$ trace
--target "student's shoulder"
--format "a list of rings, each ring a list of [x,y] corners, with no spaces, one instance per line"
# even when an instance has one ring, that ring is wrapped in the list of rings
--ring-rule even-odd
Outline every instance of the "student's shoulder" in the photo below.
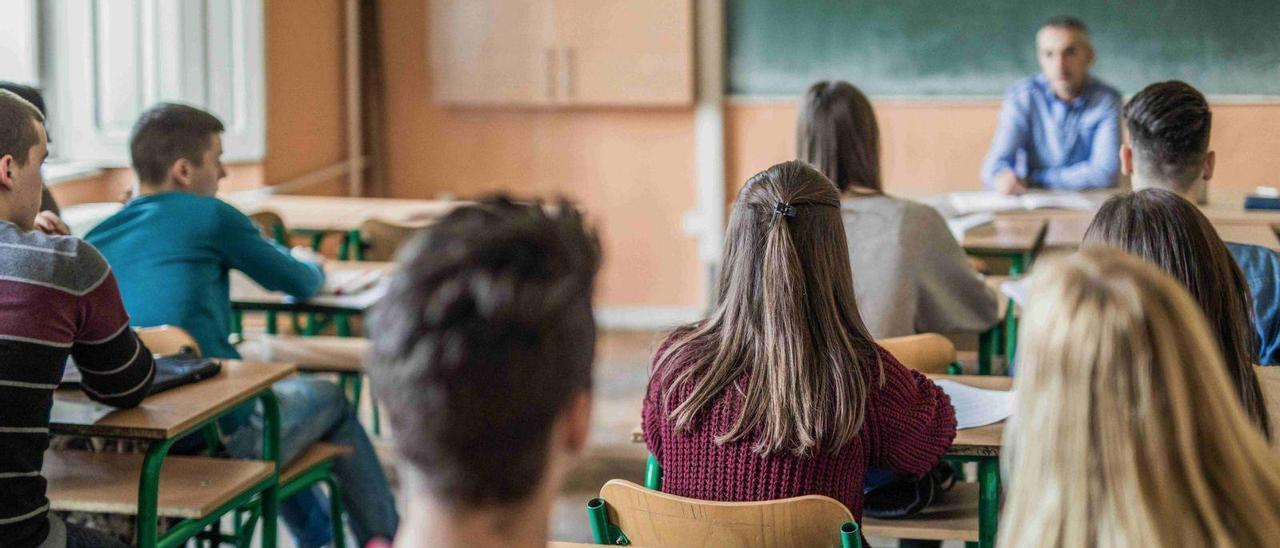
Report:
[[[1280,254],[1273,250],[1262,246],[1232,242],[1225,242],[1230,253],[1247,276],[1256,276],[1261,271],[1271,273],[1280,273]]]
[[[73,293],[85,293],[101,282],[110,271],[110,266],[98,249],[85,240],[72,236],[49,235],[38,231],[14,232],[6,233],[0,241],[4,243],[6,259],[11,264],[26,265],[25,274],[18,276],[28,278],[36,282],[57,287]]]

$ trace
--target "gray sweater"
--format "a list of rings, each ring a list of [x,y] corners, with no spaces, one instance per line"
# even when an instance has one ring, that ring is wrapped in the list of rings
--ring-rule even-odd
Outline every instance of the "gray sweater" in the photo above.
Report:
[[[841,210],[848,244],[858,308],[872,336],[877,339],[926,332],[949,333],[976,333],[984,331],[997,322],[997,297],[967,261],[964,252],[951,234],[942,216],[930,206],[884,195],[843,199]]]

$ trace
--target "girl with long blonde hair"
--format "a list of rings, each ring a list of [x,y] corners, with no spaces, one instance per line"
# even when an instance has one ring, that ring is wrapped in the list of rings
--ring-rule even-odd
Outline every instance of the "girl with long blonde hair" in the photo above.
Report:
[[[1214,336],[1198,305],[1175,279],[1148,263],[1113,248],[1089,248],[1039,270],[1032,279],[1032,297],[1024,315],[1014,414],[1005,438],[1003,462],[1011,480],[998,543],[1005,547],[1044,546],[1064,548],[1150,546],[1264,546],[1280,538],[1280,460],[1238,403]]]
[[[663,469],[663,491],[704,500],[751,501],[819,493],[840,500],[860,517],[864,474],[869,465],[889,469],[900,474],[920,476],[940,460],[955,434],[955,414],[946,395],[923,375],[909,370],[875,344],[859,317],[840,214],[840,199],[834,184],[812,167],[799,161],[779,164],[749,179],[740,192],[730,217],[716,309],[706,319],[675,331],[657,350],[643,411],[645,441]]]

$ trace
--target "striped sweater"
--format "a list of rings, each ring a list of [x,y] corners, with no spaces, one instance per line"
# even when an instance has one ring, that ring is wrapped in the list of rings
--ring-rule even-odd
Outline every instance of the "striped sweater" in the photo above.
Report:
[[[857,520],[861,521],[863,481],[868,467],[885,468],[902,475],[921,476],[939,462],[956,434],[956,418],[948,396],[921,373],[907,369],[883,348],[878,349],[886,382],[878,387],[873,373],[863,427],[851,442],[833,454],[820,451],[810,456],[797,456],[787,453],[763,456],[753,451],[754,439],[718,445],[713,439],[731,429],[741,411],[742,399],[749,381],[749,372],[713,400],[689,431],[675,436],[669,410],[662,407],[664,387],[659,376],[651,380],[643,406],[643,434],[649,450],[658,460],[663,471],[662,491],[676,495],[711,501],[764,501],[814,494],[832,497],[847,506]],[[676,389],[667,403],[673,408],[690,395],[692,386],[687,383]],[[673,356],[674,373],[692,365],[691,355]],[[661,356],[672,341],[669,337],[654,356]]]
[[[12,223],[0,221],[0,493],[0,538],[5,546],[38,546],[48,534],[46,483],[40,473],[48,441],[52,394],[60,380],[69,354],[81,369],[83,390],[94,400],[117,407],[137,406],[147,394],[155,371],[151,354],[131,330],[112,271],[94,247],[76,238],[50,236],[20,229]]]

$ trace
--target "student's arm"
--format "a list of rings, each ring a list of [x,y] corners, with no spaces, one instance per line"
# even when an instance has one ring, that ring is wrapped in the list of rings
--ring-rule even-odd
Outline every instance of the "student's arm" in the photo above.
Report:
[[[916,269],[916,332],[961,333],[981,333],[999,321],[997,296],[973,268],[962,249],[948,229],[944,220],[937,211],[926,206],[919,206],[914,215],[913,225],[919,231],[905,240],[916,245],[912,267]]]
[[[1005,170],[1016,170],[1016,160],[1018,152],[1025,147],[1027,142],[1031,139],[1028,124],[1027,106],[1013,91],[1004,100],[998,119],[998,125],[991,146],[982,166],[981,176],[984,190],[995,190],[994,179]]]
[[[104,275],[97,285],[80,298],[78,305],[78,328],[71,354],[82,375],[82,389],[93,400],[116,407],[132,407],[138,405],[148,395],[154,375],[154,363],[152,354],[129,327],[129,319],[122,303],[116,280],[99,255],[103,267]]]
[[[881,387],[873,374],[868,381],[870,391],[866,423],[871,445],[871,467],[891,469],[901,475],[919,477],[940,461],[953,441],[956,431],[955,412],[947,395],[936,385],[922,374],[906,368],[885,350],[879,349],[885,381]]]
[[[1070,165],[1042,169],[1030,174],[1031,179],[1042,186],[1060,190],[1083,190],[1107,188],[1115,185],[1119,168],[1120,131],[1119,118],[1119,98],[1110,98],[1100,107],[1105,113],[1093,130],[1089,159]]]
[[[319,292],[324,282],[324,274],[320,265],[295,259],[286,248],[262,236],[249,218],[229,204],[219,202],[219,207],[217,239],[222,253],[228,260],[231,267],[241,271],[266,289],[273,291],[280,291],[297,298],[309,298]]]

